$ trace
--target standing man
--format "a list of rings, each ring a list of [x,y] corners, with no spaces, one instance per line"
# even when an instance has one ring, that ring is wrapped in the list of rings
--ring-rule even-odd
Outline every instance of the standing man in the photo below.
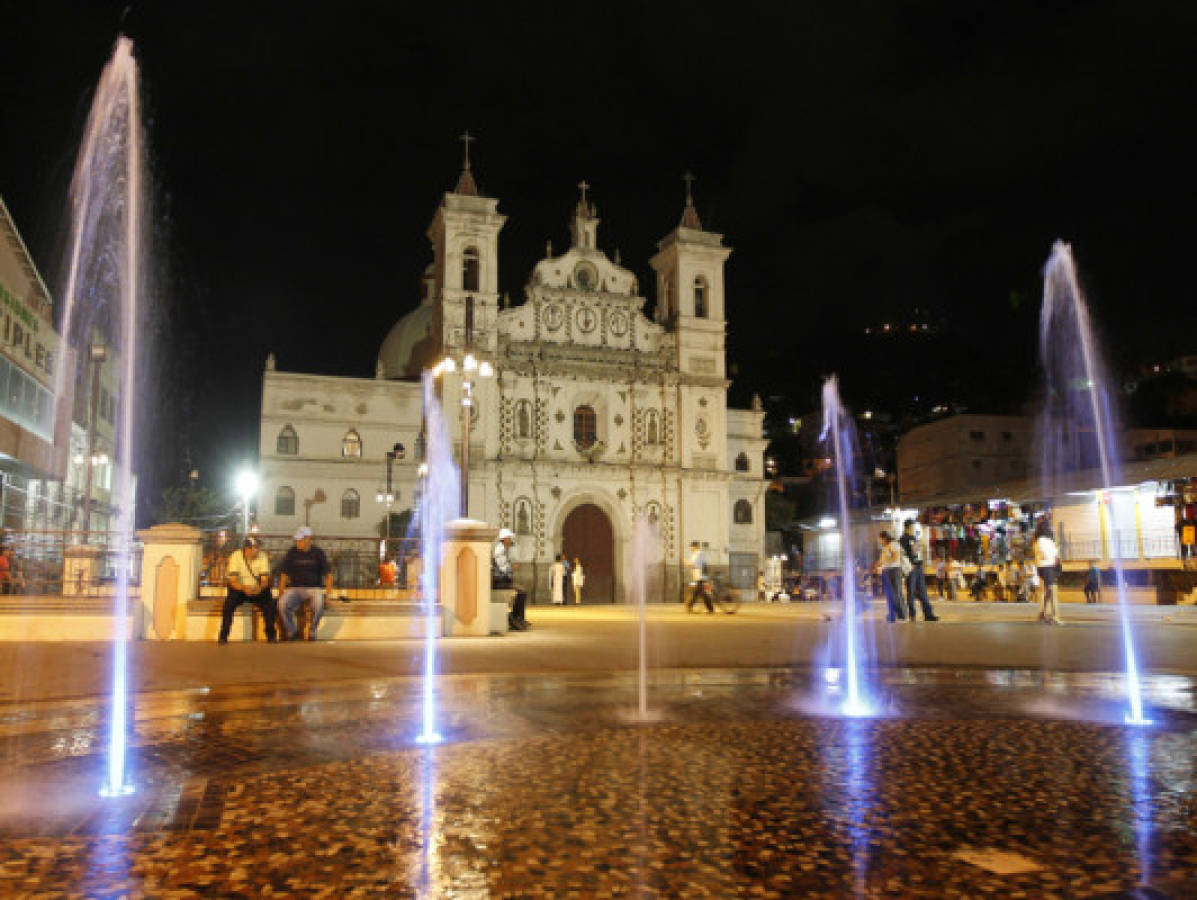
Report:
[[[1091,560],[1086,575],[1084,586],[1084,594],[1086,603],[1093,603],[1095,604],[1100,602],[1100,571],[1095,560]]]
[[[276,623],[276,605],[269,589],[271,572],[267,555],[259,549],[258,540],[252,536],[246,536],[241,549],[233,553],[229,558],[226,577],[227,593],[222,608],[222,617],[218,641],[221,645],[227,643],[235,610],[242,603],[251,603],[258,607],[263,618],[267,640],[272,643],[277,642]]]
[[[295,545],[287,551],[280,568],[280,595],[281,617],[286,639],[295,641],[299,636],[295,618],[295,610],[302,604],[307,603],[311,609],[312,616],[308,637],[308,641],[316,641],[317,629],[324,610],[325,595],[331,593],[333,586],[333,574],[326,555],[320,548],[313,546],[311,527],[304,525],[298,528],[295,534]]]
[[[915,533],[913,519],[907,519],[904,523],[903,534],[899,541],[902,551],[910,566],[911,570],[907,576],[907,604],[910,622],[915,621],[915,597],[920,601],[925,621],[931,622],[938,621],[938,617],[933,612],[926,588],[922,557],[918,539]]]
[[[511,549],[514,539],[514,534],[509,528],[501,528],[492,554],[492,589],[511,589],[515,592],[508,618],[509,629],[519,631],[527,630],[531,627],[526,618],[527,593],[514,585],[514,575],[517,565],[511,558]]]

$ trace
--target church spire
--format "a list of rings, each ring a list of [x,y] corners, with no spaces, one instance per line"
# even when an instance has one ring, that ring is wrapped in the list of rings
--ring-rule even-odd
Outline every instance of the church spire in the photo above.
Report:
[[[462,141],[464,150],[463,161],[463,167],[453,192],[460,195],[473,196],[478,196],[479,192],[474,178],[472,174],[469,153],[469,144],[477,139],[466,130],[458,139]]]
[[[696,180],[692,173],[686,172],[683,176],[683,180],[686,184],[686,200],[680,223],[681,227],[697,230],[702,230],[702,226],[693,202],[692,191],[692,184]]]
[[[585,249],[596,249],[597,229],[599,222],[595,205],[587,199],[587,192],[592,186],[583,179],[577,186],[580,192],[580,198],[575,208],[574,214],[570,229],[574,247]]]

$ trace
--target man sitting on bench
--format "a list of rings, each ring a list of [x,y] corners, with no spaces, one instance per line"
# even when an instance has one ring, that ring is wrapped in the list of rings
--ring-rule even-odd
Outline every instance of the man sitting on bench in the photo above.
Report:
[[[525,617],[527,593],[514,585],[514,573],[517,566],[511,559],[510,552],[515,534],[509,529],[502,527],[493,551],[492,564],[492,589],[509,589],[515,592],[508,618],[509,629],[520,631],[530,629],[530,624]]]

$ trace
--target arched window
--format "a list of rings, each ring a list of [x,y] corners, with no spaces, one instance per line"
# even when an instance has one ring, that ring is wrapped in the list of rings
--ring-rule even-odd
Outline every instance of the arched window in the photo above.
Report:
[[[659,417],[657,411],[653,410],[648,410],[645,415],[645,445],[657,445],[660,441],[660,436]]]
[[[699,318],[706,318],[708,314],[708,290],[706,280],[701,275],[695,278],[693,287],[694,295],[694,315]]]
[[[360,436],[356,430],[351,428],[346,434],[343,439],[342,446],[342,454],[343,458],[347,458],[360,459],[362,455],[362,442]]]
[[[735,458],[735,471],[740,472],[746,472],[750,471],[750,467],[749,460],[746,453],[742,452]]]
[[[295,492],[291,487],[285,486],[280,486],[276,491],[274,509],[275,515],[282,516],[293,516],[295,513]]]
[[[343,494],[341,500],[341,517],[344,519],[354,519],[360,517],[360,495],[355,489],[349,488]]]
[[[514,530],[517,534],[524,535],[528,535],[532,533],[531,501],[526,498],[520,498],[515,502],[514,526]]]
[[[733,519],[736,524],[751,524],[753,519],[753,511],[751,503],[746,499],[737,500],[734,506]]]
[[[587,405],[580,405],[574,411],[574,441],[579,450],[588,450],[595,445],[597,438],[597,418],[594,409]]]
[[[525,439],[532,437],[531,412],[531,403],[526,400],[519,400],[516,406],[516,418],[515,429],[517,438]]]
[[[277,453],[280,455],[297,455],[298,451],[298,438],[297,433],[291,425],[287,424],[280,432],[277,439]]]
[[[480,258],[478,250],[472,246],[466,248],[463,253],[462,274],[462,290],[467,291],[480,291]]]

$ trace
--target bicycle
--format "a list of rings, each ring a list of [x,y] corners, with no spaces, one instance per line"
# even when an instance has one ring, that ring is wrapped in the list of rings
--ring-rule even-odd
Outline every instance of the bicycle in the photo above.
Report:
[[[708,578],[701,583],[692,585],[694,590],[693,596],[687,607],[688,612],[704,595],[711,599],[714,607],[726,614],[733,614],[739,609],[742,602],[738,593],[723,583],[722,579],[716,576]]]

